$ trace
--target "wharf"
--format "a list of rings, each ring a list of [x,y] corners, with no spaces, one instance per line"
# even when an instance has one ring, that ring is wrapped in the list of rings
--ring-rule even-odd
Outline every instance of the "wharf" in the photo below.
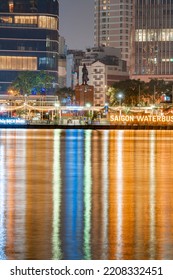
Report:
[[[33,124],[25,124],[21,125],[15,124],[0,124],[0,129],[46,129],[60,129],[64,130],[71,129],[76,129],[95,130],[173,130],[173,125],[128,125],[124,125],[116,124],[118,125],[102,124],[82,125],[75,125],[71,124],[66,125],[52,124],[35,124],[31,123]]]

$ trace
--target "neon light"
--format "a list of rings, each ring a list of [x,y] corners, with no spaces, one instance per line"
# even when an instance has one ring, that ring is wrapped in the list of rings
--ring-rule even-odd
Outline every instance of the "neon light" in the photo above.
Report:
[[[139,122],[161,122],[166,123],[164,122],[169,122],[173,123],[173,116],[157,116],[153,115],[147,116],[129,116],[117,115],[111,114],[110,117],[110,121],[113,122],[131,122],[131,123],[136,121]]]
[[[86,107],[76,106],[66,106],[66,109],[71,111],[78,110],[82,110]]]
[[[6,118],[8,119],[0,119],[0,124],[5,124],[3,125],[8,124],[10,125],[11,124],[17,125],[15,124],[26,124],[26,120],[17,118],[18,119],[13,118],[15,119],[10,119]]]

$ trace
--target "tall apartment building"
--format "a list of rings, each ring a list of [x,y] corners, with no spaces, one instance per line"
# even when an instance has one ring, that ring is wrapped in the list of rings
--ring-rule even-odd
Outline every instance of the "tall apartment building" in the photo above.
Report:
[[[168,81],[173,80],[173,0],[135,0],[135,13],[134,34],[133,39],[132,74],[132,78],[139,79],[146,81],[154,78],[163,79]]]
[[[58,82],[58,55],[59,21],[59,0],[4,0],[0,2],[0,93],[6,93],[8,88],[13,80],[14,80],[20,71],[36,71],[45,70],[54,76],[54,80],[53,87],[55,87]]]
[[[121,50],[122,59],[127,61],[127,66],[131,65],[130,64],[131,40],[132,23],[133,15],[133,4],[134,0],[95,0],[95,14],[94,19],[95,17],[94,28],[94,45],[98,47],[101,46],[105,46],[117,48]]]

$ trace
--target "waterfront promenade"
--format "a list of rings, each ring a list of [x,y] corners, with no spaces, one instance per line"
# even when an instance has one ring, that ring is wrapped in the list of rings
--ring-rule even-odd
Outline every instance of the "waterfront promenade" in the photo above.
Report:
[[[14,97],[9,101],[5,95],[4,100],[1,96],[0,113],[0,128],[16,128],[39,129],[136,129],[160,129],[173,130],[173,108],[172,104],[167,104],[153,105],[146,107],[132,107],[120,106],[112,107],[107,105],[103,106],[90,106],[90,104],[86,104],[86,106],[76,106],[78,105],[62,106],[54,96],[48,99],[41,97],[24,97],[23,99],[20,97]]]

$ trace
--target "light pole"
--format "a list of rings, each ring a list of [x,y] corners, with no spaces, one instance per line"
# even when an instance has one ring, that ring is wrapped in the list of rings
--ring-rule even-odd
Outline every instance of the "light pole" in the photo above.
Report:
[[[27,119],[27,94],[25,94],[24,97],[24,108],[25,120]]]
[[[119,103],[120,108],[122,104],[121,103],[123,95],[124,94],[120,93],[118,94],[119,102]],[[122,109],[119,110],[119,114],[121,117],[121,113]]]
[[[122,95],[121,93],[120,93],[118,94],[119,100],[119,104],[121,107]]]
[[[59,110],[60,108],[60,106],[59,102],[55,102],[54,107],[55,105],[55,120],[58,121],[58,115],[57,117],[58,114],[58,110],[59,112],[59,116],[61,120],[61,114]]]
[[[43,120],[43,96],[41,96],[41,101],[40,99],[41,103],[41,123]]]
[[[89,112],[88,117],[89,122],[90,120],[90,110],[91,104],[90,103],[86,103],[87,111]]]
[[[140,107],[140,84],[139,86],[139,96],[138,96],[139,98],[138,103]]]
[[[155,96],[156,90],[156,86],[154,84],[154,90],[153,103],[155,106]]]
[[[105,110],[105,115],[109,114],[108,113],[108,105],[110,104],[106,103],[105,104],[104,108]]]

